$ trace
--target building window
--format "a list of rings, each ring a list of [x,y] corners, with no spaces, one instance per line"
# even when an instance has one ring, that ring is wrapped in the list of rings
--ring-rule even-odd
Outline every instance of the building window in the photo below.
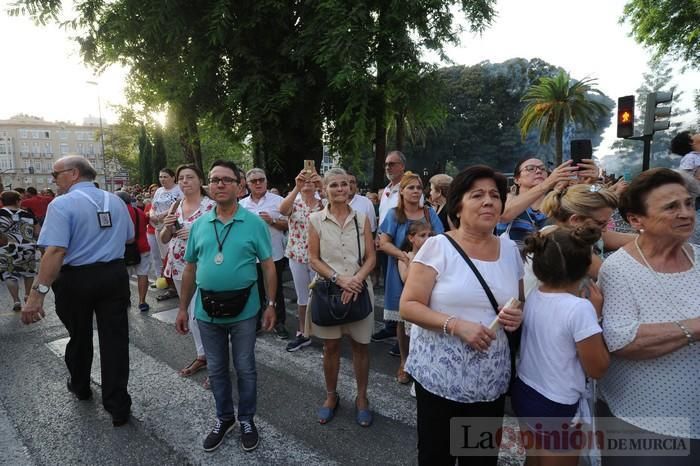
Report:
[[[24,139],[28,139],[29,137],[29,131],[26,129],[20,129],[19,131],[18,129],[19,138]]]
[[[32,155],[39,155],[40,153],[40,147],[38,142],[33,142],[32,145],[32,149],[31,151]]]
[[[61,143],[60,146],[60,153],[61,155],[65,155],[68,154],[69,150],[69,145],[66,143]]]
[[[68,138],[68,131],[58,131],[58,135],[61,140],[67,140]]]
[[[50,142],[45,142],[44,145],[44,149],[43,153],[46,155],[51,155],[53,151],[52,150],[52,146]]]

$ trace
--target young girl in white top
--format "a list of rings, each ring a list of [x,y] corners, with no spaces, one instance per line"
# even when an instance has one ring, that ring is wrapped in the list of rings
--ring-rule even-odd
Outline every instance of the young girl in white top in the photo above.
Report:
[[[525,240],[525,253],[532,255],[533,272],[542,284],[529,294],[525,304],[520,359],[512,392],[513,407],[520,420],[524,446],[528,449],[528,465],[577,465],[580,446],[573,439],[568,425],[575,415],[586,388],[586,376],[599,379],[609,366],[609,354],[602,338],[602,330],[599,324],[602,310],[602,296],[595,284],[590,284],[591,300],[578,297],[580,284],[591,263],[591,248],[600,236],[600,229],[585,227],[574,229],[556,227],[546,232],[537,233]]]

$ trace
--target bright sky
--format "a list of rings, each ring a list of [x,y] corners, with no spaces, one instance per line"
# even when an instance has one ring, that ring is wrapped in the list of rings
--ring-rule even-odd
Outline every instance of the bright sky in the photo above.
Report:
[[[597,78],[599,88],[614,100],[619,96],[633,93],[640,83],[650,54],[626,34],[630,26],[617,24],[626,0],[498,0],[498,17],[493,26],[480,37],[464,32],[460,47],[448,49],[448,55],[457,64],[474,64],[484,60],[499,62],[516,57],[531,58],[538,57],[568,70],[577,78],[588,76]],[[55,26],[37,27],[27,18],[8,17],[4,12],[13,0],[0,0],[0,41],[5,71],[0,76],[0,87],[3,96],[0,102],[0,120],[18,113],[37,115],[49,120],[65,120],[81,123],[84,117],[98,115],[98,90],[101,100],[103,117],[108,121],[115,121],[115,115],[109,105],[126,103],[123,94],[126,70],[115,65],[97,78],[81,63],[77,44],[70,40],[70,33]],[[700,86],[700,71],[676,75],[679,89],[685,91],[684,106],[692,108],[691,101],[694,90]],[[597,156],[606,155],[608,146],[614,139],[614,128],[612,124]],[[99,86],[87,84],[90,80],[98,81]]]

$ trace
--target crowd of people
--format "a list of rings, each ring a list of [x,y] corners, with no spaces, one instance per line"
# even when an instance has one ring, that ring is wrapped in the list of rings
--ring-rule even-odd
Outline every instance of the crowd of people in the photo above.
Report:
[[[453,178],[443,173],[426,180],[407,170],[404,154],[390,151],[384,164],[389,184],[377,193],[358,194],[356,176],[338,167],[321,174],[307,167],[296,176],[293,188],[284,197],[269,187],[266,172],[258,167],[244,172],[231,161],[216,160],[206,175],[194,164],[160,170],[159,185],[124,189],[117,198],[93,185],[95,171],[83,157],[67,156],[55,162],[53,175],[61,194],[42,212],[34,189],[25,205],[16,191],[3,191],[0,215],[1,272],[25,324],[42,319],[44,295],[53,287],[57,313],[71,335],[65,358],[69,370],[68,389],[80,399],[90,399],[89,370],[93,347],[86,320],[96,313],[102,358],[103,402],[116,427],[128,422],[131,402],[128,393],[128,274],[138,276],[139,309],[146,313],[149,276],[163,287],[159,299],[180,298],[175,330],[193,337],[196,358],[179,372],[184,378],[206,368],[216,407],[216,422],[202,444],[206,452],[216,449],[239,420],[243,450],[256,449],[260,438],[254,420],[257,400],[255,338],[262,331],[274,331],[291,353],[304,349],[313,337],[323,341],[323,370],[326,392],[316,415],[321,426],[332,421],[343,396],[337,388],[342,338],[350,339],[357,390],[353,401],[356,423],[366,429],[375,419],[368,396],[370,342],[396,337],[397,383],[410,384],[417,403],[418,464],[497,464],[498,450],[467,458],[455,455],[450,445],[452,418],[502,418],[510,405],[520,421],[520,430],[538,440],[528,448],[528,464],[577,465],[582,449],[559,445],[556,422],[592,424],[597,416],[604,416],[636,435],[688,440],[688,454],[664,458],[664,464],[696,464],[700,456],[700,405],[696,387],[700,381],[700,267],[695,265],[700,254],[696,239],[696,199],[700,191],[700,148],[692,135],[680,170],[651,169],[630,180],[606,180],[592,160],[567,161],[550,172],[538,157],[525,157],[516,164],[511,188],[503,175],[484,165],[467,167]],[[290,269],[296,295],[298,325],[290,340],[281,276]],[[658,456],[602,456],[603,465],[657,464]],[[383,289],[383,328],[375,333],[374,301],[376,289]],[[228,358],[232,358],[237,377],[238,407],[233,402]],[[22,308],[17,285],[21,280],[29,288]]]

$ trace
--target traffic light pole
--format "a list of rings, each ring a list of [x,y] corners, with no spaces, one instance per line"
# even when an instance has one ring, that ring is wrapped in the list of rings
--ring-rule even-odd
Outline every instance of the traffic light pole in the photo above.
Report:
[[[646,171],[650,168],[650,164],[651,144],[653,139],[653,135],[643,135],[641,136],[635,136],[626,138],[632,140],[640,140],[644,142],[642,165],[643,163],[642,171]]]

